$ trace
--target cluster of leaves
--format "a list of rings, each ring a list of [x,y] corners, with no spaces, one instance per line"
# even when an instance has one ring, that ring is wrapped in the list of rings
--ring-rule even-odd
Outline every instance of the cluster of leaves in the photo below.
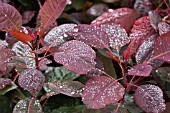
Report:
[[[88,14],[98,17],[88,24],[84,24],[79,22],[69,15],[62,12],[68,10],[66,6],[72,2],[68,0],[46,0],[43,4],[38,0],[40,8],[37,17],[37,24],[35,28],[23,27],[22,25],[30,22],[34,15],[24,20],[17,9],[11,5],[0,1],[0,31],[6,32],[6,40],[0,40],[0,94],[5,95],[12,94],[16,96],[11,100],[15,100],[15,104],[12,108],[13,113],[37,113],[50,112],[55,113],[62,112],[83,112],[120,113],[135,112],[158,113],[163,112],[168,104],[168,99],[164,100],[163,96],[165,95],[170,98],[169,88],[170,80],[169,82],[170,42],[170,15],[162,12],[163,3],[167,7],[167,11],[170,12],[168,3],[164,0],[160,3],[156,10],[151,10],[152,1],[142,0],[144,2],[135,1],[134,5],[134,9],[130,8],[120,8],[114,9],[108,8],[106,4],[97,4],[88,9]],[[53,108],[53,111],[45,105],[45,100],[61,94],[71,97],[80,97],[84,105],[80,105],[72,107],[62,107],[58,109]],[[62,24],[57,26],[56,21],[61,15],[70,19],[72,22]],[[82,1],[88,4],[92,3],[84,0],[75,2],[69,7],[73,7],[77,10],[84,10],[79,5]],[[103,2],[113,3],[120,2],[116,0],[103,0]],[[118,67],[118,71],[114,71],[113,62]],[[128,4],[122,1],[122,4]],[[29,12],[27,15],[33,14]],[[49,64],[54,65],[49,67]],[[22,3],[24,1],[18,0]],[[144,11],[140,8],[143,7]]]

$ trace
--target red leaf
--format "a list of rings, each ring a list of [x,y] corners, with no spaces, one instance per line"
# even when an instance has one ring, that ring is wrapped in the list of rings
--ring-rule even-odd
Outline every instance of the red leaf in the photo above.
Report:
[[[8,85],[10,85],[12,81],[10,80],[12,79],[5,78],[1,78],[0,76],[0,90],[4,88]]]
[[[82,41],[89,45],[93,47],[100,48],[104,48],[109,47],[109,38],[104,29],[100,27],[96,26],[89,25],[83,24],[81,24],[79,25],[75,27],[73,27],[75,28],[68,33],[72,36],[74,36],[75,39],[78,40]]]
[[[114,24],[120,24],[122,28],[123,27],[127,32],[129,32],[133,24],[136,19],[136,12],[134,10],[127,8],[120,8],[115,10],[111,9],[110,9],[106,12],[93,21],[92,24],[93,25],[109,24],[111,25]]]
[[[139,64],[135,66],[127,72],[129,73],[127,74],[132,75],[141,76],[145,77],[149,76],[152,70],[152,66],[148,65],[143,63],[144,64]]]
[[[66,5],[67,1],[68,0],[47,0],[42,7],[40,11],[41,15],[41,20],[44,26],[44,28],[46,28],[53,24],[59,16],[60,16],[64,9]]]
[[[54,60],[58,63],[62,64],[68,69],[71,71],[72,71],[79,74],[84,74],[91,70],[95,67],[95,63],[94,59],[96,58],[96,55],[93,49],[84,43],[79,41],[73,40],[71,41],[69,41],[65,43],[59,47],[58,52],[57,51],[54,55]]]
[[[118,82],[112,78],[110,78],[103,76],[96,76],[86,82],[84,90],[82,95],[82,99],[83,103],[87,105],[88,108],[93,109],[99,109],[105,107],[106,105],[114,103],[118,101],[123,98],[124,92],[125,92],[125,88]]]
[[[0,49],[7,49],[8,45],[9,44],[5,41],[7,40],[1,40],[0,38]]]
[[[142,17],[135,21],[135,22],[131,31],[130,36],[131,40],[137,39],[138,41],[140,38],[141,42],[146,39],[150,36],[155,33],[155,31],[151,25],[150,26],[150,21],[148,16],[143,16],[145,17]]]
[[[169,30],[170,32],[170,25],[168,23],[164,22],[160,22],[158,25],[159,33],[161,35],[168,32]]]
[[[9,30],[10,34],[18,40],[23,42],[28,43],[28,42],[33,40],[33,36],[32,38],[31,36],[19,31],[15,30],[10,30],[10,32]]]
[[[45,81],[45,77],[44,76],[39,70],[33,69],[27,69],[23,71],[20,75],[18,79],[18,82],[21,87],[30,92],[32,96],[36,97],[42,88],[43,85]]]
[[[0,52],[0,75],[4,74],[6,72],[6,68],[11,64],[9,64],[12,59],[16,56],[15,52],[10,49],[1,49]]]
[[[162,35],[158,38],[155,40],[154,47],[154,54],[153,59],[152,57],[149,61],[154,59],[158,59],[168,62],[170,62],[170,56],[169,58],[170,54],[170,30],[169,32]]]
[[[18,11],[12,6],[8,4],[4,3],[0,3],[0,30],[2,31],[15,30],[19,30],[21,28],[22,22],[22,18]]]
[[[163,94],[162,90],[157,86],[148,84],[147,85],[143,85],[137,88],[135,92],[134,97],[136,103],[141,109],[147,113],[160,113],[165,110],[166,106],[164,102],[166,101],[163,98]]]

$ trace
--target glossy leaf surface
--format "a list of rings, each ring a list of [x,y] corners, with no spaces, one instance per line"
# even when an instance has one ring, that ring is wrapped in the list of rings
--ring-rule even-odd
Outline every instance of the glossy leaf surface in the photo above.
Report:
[[[0,30],[2,31],[15,30],[19,30],[21,28],[22,22],[22,18],[18,11],[12,6],[8,4],[4,3],[0,3]]]
[[[40,11],[41,15],[40,13],[41,17],[41,21],[43,24],[44,28],[46,28],[52,25],[61,14],[63,11],[66,5],[67,1],[65,0],[47,0],[42,7]]]
[[[48,34],[44,37],[44,41],[47,45],[54,46],[59,46],[65,42],[70,39],[70,36],[68,36],[67,32],[74,28],[76,25],[77,24],[65,24],[58,26],[49,31]]]
[[[161,35],[168,32],[169,30],[170,32],[170,25],[168,23],[164,22],[160,22],[158,25],[159,33]]]
[[[10,80],[12,79],[4,78],[0,78],[0,90],[4,88],[8,85],[10,85],[12,81]]]
[[[60,94],[62,94],[73,97],[81,97],[84,85],[80,82],[76,81],[66,80],[59,80],[55,82],[49,82],[45,83],[43,87],[44,87],[44,88],[47,93],[47,97],[48,97],[62,93]]]
[[[136,18],[136,12],[134,10],[127,8],[120,8],[115,10],[111,9],[110,9],[106,12],[93,21],[92,20],[92,25],[96,25],[107,24],[113,25],[111,24],[120,24],[122,28],[123,27],[127,32],[129,32]]]
[[[133,75],[146,77],[149,76],[152,70],[152,66],[147,64],[146,64],[142,63],[144,64],[139,64],[130,69],[128,72],[129,75]]]
[[[14,108],[13,113],[28,113],[28,109],[30,110],[29,111],[29,113],[43,113],[42,110],[42,108],[40,103],[37,99],[29,100],[31,99],[26,98],[25,100],[21,100],[16,104]],[[31,101],[30,106],[31,107],[28,108],[29,101]]]
[[[27,69],[23,71],[20,75],[18,79],[18,82],[20,86],[24,89],[28,91],[32,94],[32,96],[36,97],[42,88],[43,85],[45,81],[45,78],[43,74],[39,70],[33,69]]]
[[[135,101],[138,106],[144,111],[148,113],[160,113],[165,110],[166,106],[164,102],[166,101],[163,98],[163,93],[161,89],[157,86],[149,84],[145,84],[147,85],[142,85],[136,89],[134,96]]]
[[[10,30],[9,32],[13,37],[22,42],[25,42],[26,43],[33,40],[33,36],[32,38],[31,36],[19,31],[15,30]]]
[[[124,93],[125,89],[120,83],[115,80],[114,79],[103,76],[96,76],[86,82],[82,96],[82,100],[83,102],[88,108],[93,109],[99,109],[105,107],[106,105],[114,103],[118,101],[123,98]]]
[[[61,46],[59,47],[58,52],[57,51],[54,55],[54,60],[58,63],[65,65],[63,66],[70,70],[76,73],[80,74],[84,74],[91,70],[95,67],[95,63],[94,59],[96,58],[96,55],[93,49],[84,43],[79,41],[73,40],[74,41],[70,41],[65,43]]]

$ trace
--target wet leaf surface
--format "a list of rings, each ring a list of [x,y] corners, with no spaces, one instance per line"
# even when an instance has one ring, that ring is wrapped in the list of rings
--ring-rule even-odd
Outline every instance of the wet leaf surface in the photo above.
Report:
[[[16,104],[14,108],[13,113],[28,113],[28,108],[29,110],[29,112],[32,113],[43,113],[42,110],[41,105],[37,99],[29,100],[31,99],[26,98],[25,100],[21,100]],[[29,109],[28,106],[28,105],[31,100],[30,107]]]
[[[143,64],[145,63],[142,64],[138,64],[129,70],[128,73],[129,75],[133,75],[146,77],[149,76],[152,70],[152,66],[147,64]]]
[[[166,106],[164,102],[166,101],[163,98],[163,93],[161,89],[157,86],[149,84],[145,84],[147,85],[142,85],[137,88],[135,92],[134,97],[136,104],[144,111],[148,113],[151,112],[155,113],[159,113],[165,110]]]
[[[81,97],[84,85],[80,82],[76,81],[66,80],[60,80],[53,82],[49,82],[45,83],[43,87],[44,87],[45,91],[47,92],[46,96],[48,97],[62,93],[60,94],[62,94],[73,97]]]
[[[106,105],[114,103],[118,101],[123,98],[125,88],[124,90],[124,88],[120,83],[111,78],[110,78],[103,76],[96,76],[86,82],[84,90],[82,95],[82,99],[83,103],[88,107],[86,108],[93,109],[99,109],[105,107]]]
[[[30,92],[32,96],[36,97],[42,88],[43,85],[45,81],[45,78],[43,74],[39,70],[33,69],[27,69],[23,71],[20,75],[18,79],[18,82],[21,87],[26,90]]]
[[[161,35],[168,32],[169,30],[170,32],[170,25],[168,23],[164,22],[160,22],[158,25],[159,31],[160,36]]]
[[[64,67],[78,74],[84,74],[91,70],[95,67],[95,63],[94,59],[96,58],[96,54],[95,54],[94,50],[84,43],[79,41],[73,40],[74,41],[70,41],[65,43],[61,46],[59,47],[58,52],[57,51],[54,55],[54,59],[56,62],[64,65]]]
[[[11,82],[11,79],[7,78],[1,78],[0,76],[0,90],[11,84],[12,80]]]

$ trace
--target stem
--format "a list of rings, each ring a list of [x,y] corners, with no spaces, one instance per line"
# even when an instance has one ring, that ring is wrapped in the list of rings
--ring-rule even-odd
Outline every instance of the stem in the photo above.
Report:
[[[135,75],[133,75],[133,76],[128,85],[127,84],[126,92],[129,92],[131,90],[131,86],[129,89],[129,84],[132,84],[133,79],[134,81]]]
[[[29,102],[28,105],[28,109],[27,113],[30,113],[30,107],[32,102],[34,98],[35,97],[32,97]]]
[[[40,8],[40,10],[42,6],[40,0],[37,0],[38,3]]]

